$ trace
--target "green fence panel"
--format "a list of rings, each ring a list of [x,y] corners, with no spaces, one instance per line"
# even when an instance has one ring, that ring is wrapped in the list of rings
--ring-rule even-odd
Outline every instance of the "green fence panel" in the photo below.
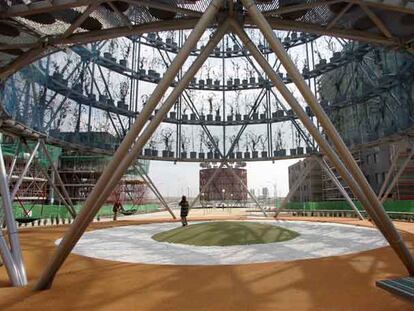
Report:
[[[327,210],[351,210],[351,208],[346,201],[322,201],[320,202],[291,202],[287,203],[287,209],[308,211]],[[405,200],[403,201],[385,201],[384,206],[385,210],[389,212],[414,212],[414,200]],[[353,201],[359,210],[363,210],[359,201]],[[280,207],[280,203],[276,203],[276,207]]]
[[[65,206],[61,205],[40,205],[42,204],[30,205],[28,204],[24,206],[27,210],[31,209],[30,217],[47,219],[52,218],[65,218],[67,219],[71,217]],[[157,211],[160,207],[156,204],[145,204],[137,206],[127,204],[123,206],[126,211],[133,209],[137,210],[137,213],[147,213]],[[97,216],[113,216],[112,205],[104,205],[98,212]],[[24,217],[24,211],[22,207],[18,204],[14,204],[13,208],[15,217],[20,218]],[[75,209],[79,212],[82,206],[76,204]]]

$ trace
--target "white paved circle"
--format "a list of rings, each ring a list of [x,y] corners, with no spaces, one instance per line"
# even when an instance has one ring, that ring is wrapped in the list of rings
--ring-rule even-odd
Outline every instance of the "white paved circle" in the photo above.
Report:
[[[154,234],[176,228],[179,223],[163,223],[117,227],[86,232],[72,252],[80,255],[102,259],[125,262],[136,263],[176,265],[210,265],[241,264],[296,260],[348,254],[378,248],[388,245],[380,233],[375,229],[340,224],[296,221],[261,221],[248,220],[251,221],[275,225],[296,231],[301,235],[289,241],[263,244],[228,246],[194,246],[155,241],[151,238]]]

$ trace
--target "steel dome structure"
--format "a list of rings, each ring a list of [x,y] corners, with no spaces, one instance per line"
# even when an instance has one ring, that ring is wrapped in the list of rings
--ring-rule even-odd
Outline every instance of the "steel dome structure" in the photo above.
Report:
[[[2,122],[0,131],[13,135],[92,152],[113,154],[112,162],[107,167],[67,233],[35,289],[50,288],[54,276],[94,216],[132,162],[139,158],[155,160],[194,162],[219,162],[221,168],[242,161],[263,161],[322,155],[326,157],[349,186],[410,273],[414,275],[414,260],[329,117],[334,104],[324,102],[318,91],[319,77],[328,77],[331,71],[343,68],[371,52],[377,46],[409,53],[414,49],[414,3],[410,1],[361,1],[253,0],[113,1],[62,0],[48,1],[2,1],[0,8],[0,63]],[[11,278],[17,286],[27,283],[16,234],[11,242],[12,251],[7,255]],[[397,140],[411,130],[411,120],[404,125],[378,137],[363,139],[359,144],[374,144],[386,136]],[[316,60],[314,55],[318,45],[330,48],[330,53],[321,52]],[[388,92],[391,84],[373,93]],[[8,247],[3,245],[0,249],[7,254]],[[17,233],[10,222],[9,231]],[[7,189],[3,187],[2,196],[7,195]],[[330,42],[326,37],[336,38]]]

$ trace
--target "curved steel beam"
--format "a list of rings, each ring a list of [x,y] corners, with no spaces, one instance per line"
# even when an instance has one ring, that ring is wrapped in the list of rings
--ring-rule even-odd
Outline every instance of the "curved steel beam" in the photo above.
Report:
[[[34,2],[29,5],[22,4],[14,5],[3,11],[0,10],[0,19],[3,19],[13,17],[23,17],[42,13],[60,11],[67,9],[86,6],[93,4],[96,4],[97,0],[55,0],[52,2],[48,0]],[[122,1],[134,5],[148,7],[185,14],[189,16],[201,16],[202,13],[188,9],[186,9],[179,7],[147,0],[126,0]],[[110,2],[108,1],[104,1],[100,0],[100,2]]]
[[[45,55],[62,48],[64,46],[83,44],[120,37],[143,34],[150,32],[170,31],[174,30],[191,29],[195,26],[198,20],[196,17],[192,19],[172,20],[160,21],[139,25],[111,28],[97,31],[85,32],[73,34],[65,38],[61,36],[54,38],[45,38],[40,42],[33,44],[32,48],[6,66],[0,69],[0,80],[4,80],[14,73],[33,62],[41,58]],[[7,49],[11,47],[7,45],[3,45],[0,49]]]

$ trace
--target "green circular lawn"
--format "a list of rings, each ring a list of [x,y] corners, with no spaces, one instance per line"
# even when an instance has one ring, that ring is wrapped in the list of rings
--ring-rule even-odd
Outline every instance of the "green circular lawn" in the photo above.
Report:
[[[237,245],[260,244],[287,241],[298,237],[299,233],[283,228],[266,224],[251,222],[220,221],[216,222],[206,222],[177,228],[167,231],[155,234],[152,238],[157,241],[184,244],[198,246],[224,246]]]

